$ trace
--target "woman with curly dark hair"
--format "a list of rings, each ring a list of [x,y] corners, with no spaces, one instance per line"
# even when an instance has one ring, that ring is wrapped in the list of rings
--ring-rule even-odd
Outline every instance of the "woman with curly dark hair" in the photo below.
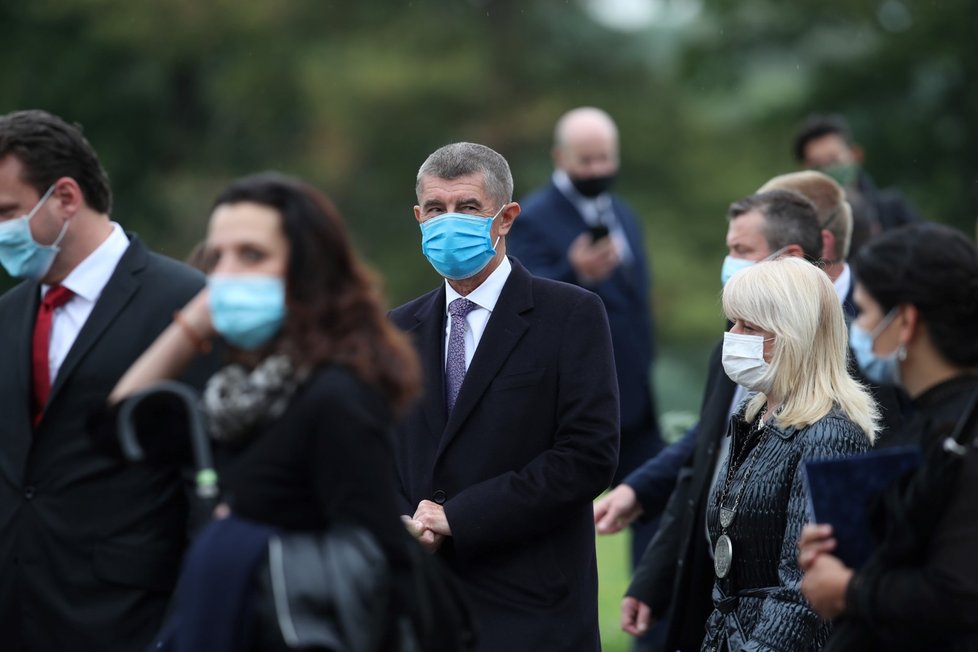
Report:
[[[305,183],[276,174],[264,173],[235,181],[215,199],[202,258],[209,285],[174,317],[174,321],[119,382],[110,399],[117,403],[146,389],[158,381],[177,377],[212,340],[223,340],[229,361],[207,384],[202,400],[208,431],[217,448],[222,502],[218,515],[231,514],[236,524],[228,554],[199,553],[204,538],[214,547],[214,526],[204,530],[188,557],[180,583],[196,582],[204,590],[216,582],[204,579],[218,561],[224,565],[256,533],[255,557],[264,554],[264,541],[274,533],[324,533],[342,525],[368,532],[394,570],[409,558],[412,542],[400,520],[396,499],[396,479],[388,428],[418,394],[420,366],[405,336],[387,322],[375,280],[353,250],[341,217],[328,199]],[[238,634],[229,634],[227,649],[269,649],[262,638],[239,639],[255,626],[247,608],[235,609],[233,618],[227,612],[206,622],[231,619]],[[215,605],[190,591],[177,589],[182,628]],[[390,649],[379,626],[372,649]],[[186,600],[205,603],[191,608]],[[205,559],[192,572],[194,560]]]

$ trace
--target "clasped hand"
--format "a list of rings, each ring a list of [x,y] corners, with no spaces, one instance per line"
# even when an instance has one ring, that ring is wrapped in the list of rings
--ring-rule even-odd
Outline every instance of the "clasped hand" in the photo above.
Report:
[[[452,534],[443,506],[428,500],[422,500],[413,516],[402,515],[402,521],[408,530],[421,544],[428,552],[434,552],[438,550],[446,537],[451,536]]]

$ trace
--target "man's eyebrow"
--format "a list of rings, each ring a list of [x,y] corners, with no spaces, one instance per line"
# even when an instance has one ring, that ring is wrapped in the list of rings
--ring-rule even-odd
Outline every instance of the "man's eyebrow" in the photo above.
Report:
[[[422,203],[422,208],[425,209],[432,207],[442,206],[443,202],[438,199],[428,199]]]

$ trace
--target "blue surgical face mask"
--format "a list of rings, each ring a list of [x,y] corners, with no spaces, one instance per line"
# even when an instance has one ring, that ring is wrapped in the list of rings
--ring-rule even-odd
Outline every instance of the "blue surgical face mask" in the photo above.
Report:
[[[727,255],[724,260],[721,271],[721,281],[724,286],[736,272],[754,265],[755,261],[741,258],[737,258]]]
[[[494,220],[499,215],[506,204],[504,204],[491,219],[483,216],[454,213],[443,214],[420,223],[422,235],[422,251],[430,263],[439,274],[447,279],[458,280],[469,278],[483,270],[496,254],[495,247],[498,243],[499,237],[494,244],[491,239],[491,227]]]
[[[208,278],[209,302],[212,322],[215,329],[228,343],[241,349],[254,350],[269,342],[280,330],[285,318],[285,288],[283,279],[275,276],[242,275],[238,276],[217,276]]]
[[[35,241],[30,229],[30,221],[55,190],[53,184],[44,194],[28,214],[0,223],[0,263],[12,277],[39,280],[46,275],[60,250],[59,246],[67,230],[70,221],[65,222],[54,243],[50,245],[41,245]]]
[[[886,356],[878,356],[873,351],[874,343],[879,334],[889,326],[899,312],[898,307],[894,307],[872,332],[867,331],[855,321],[851,321],[849,343],[857,364],[867,379],[876,384],[895,385],[900,383],[900,374],[899,361],[905,354],[902,346]]]

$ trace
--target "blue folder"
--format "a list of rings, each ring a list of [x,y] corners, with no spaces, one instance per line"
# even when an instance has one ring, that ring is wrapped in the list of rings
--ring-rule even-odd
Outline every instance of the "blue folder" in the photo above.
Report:
[[[898,479],[921,465],[922,455],[918,447],[900,447],[870,452],[849,457],[807,462],[805,466],[813,520],[818,523],[826,523],[832,525],[837,547],[834,554],[851,568],[860,568],[870,556],[875,546],[875,541],[869,525],[869,505]]]

